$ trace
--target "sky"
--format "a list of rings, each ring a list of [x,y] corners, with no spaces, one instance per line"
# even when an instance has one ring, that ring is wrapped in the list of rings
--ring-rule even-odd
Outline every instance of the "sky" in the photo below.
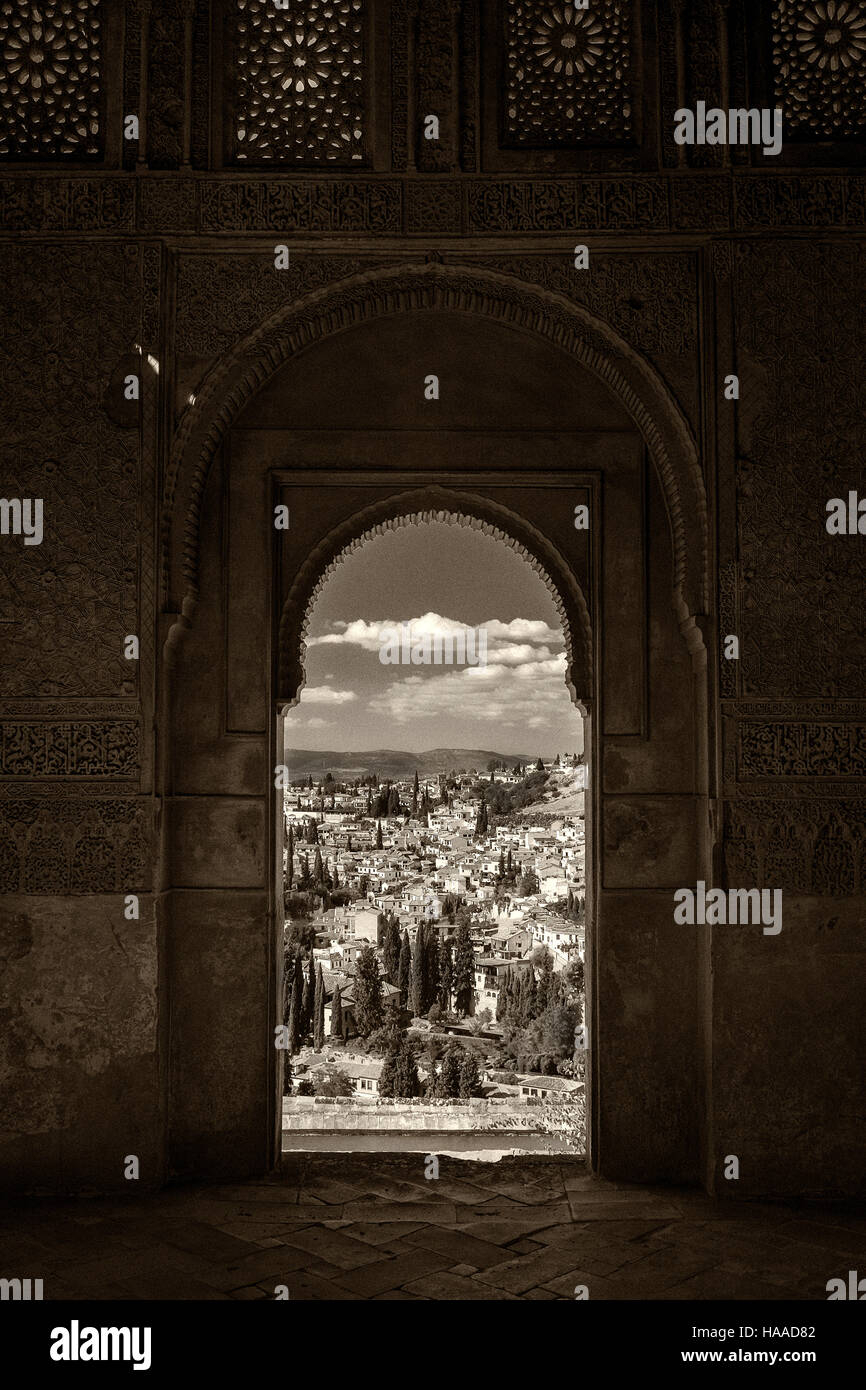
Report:
[[[520,555],[492,536],[444,523],[424,523],[379,535],[343,559],[312,607],[307,634],[306,681],[299,704],[287,715],[287,747],[355,752],[384,747],[415,752],[441,747],[470,748],[538,757],[582,749],[582,721],[565,688],[564,638],[554,603],[543,580]],[[415,638],[469,628],[486,631],[486,665],[385,664],[379,659],[383,641],[406,622]]]

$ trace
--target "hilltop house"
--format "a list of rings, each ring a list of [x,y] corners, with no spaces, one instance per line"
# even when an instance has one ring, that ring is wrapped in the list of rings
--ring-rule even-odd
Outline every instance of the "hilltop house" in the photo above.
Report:
[[[509,966],[524,965],[531,969],[529,961],[518,961],[500,956],[478,956],[474,964],[474,999],[475,1013],[488,1009],[494,1016],[503,975]]]
[[[336,935],[360,941],[365,941],[375,946],[378,942],[378,913],[375,909],[354,904],[348,907],[336,907],[323,914],[327,924],[331,926]]]
[[[356,1097],[362,1099],[372,1099],[378,1096],[379,1081],[383,1064],[382,1060],[371,1058],[364,1062],[339,1060],[336,1064],[337,1069],[348,1077],[353,1084]],[[332,1065],[327,1063],[319,1063],[310,1067],[310,1079],[328,1073],[332,1070]]]
[[[580,924],[567,921],[557,916],[541,916],[532,923],[533,935],[533,946],[545,946],[552,952],[555,969],[563,969],[573,955],[583,955],[585,936],[585,928]]]
[[[575,1093],[583,1089],[583,1083],[572,1079],[556,1075],[550,1076],[535,1074],[523,1075],[520,1081],[519,1090],[521,1097],[542,1099],[555,1098],[562,1099],[573,1098]]]
[[[325,1036],[330,1036],[331,1022],[331,1005],[336,987],[339,985],[341,993],[341,1006],[343,1025],[343,1039],[356,1036],[354,984],[352,977],[346,974],[331,975],[323,971],[325,990],[324,1023]],[[400,1003],[400,990],[396,987],[382,980],[382,1001],[386,1015],[390,1012],[399,1013]]]

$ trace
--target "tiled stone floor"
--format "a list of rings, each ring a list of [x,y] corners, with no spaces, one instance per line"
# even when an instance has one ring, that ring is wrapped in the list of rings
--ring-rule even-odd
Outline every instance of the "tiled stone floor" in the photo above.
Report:
[[[836,1205],[716,1202],[697,1191],[612,1184],[591,1178],[578,1161],[508,1159],[491,1165],[441,1158],[439,1180],[425,1180],[422,1155],[312,1155],[291,1156],[279,1178],[222,1185],[181,1185],[135,1199],[34,1200],[0,1204],[0,1277],[43,1278],[45,1299],[264,1299],[285,1283],[291,1300],[572,1300],[576,1284],[588,1285],[590,1299],[826,1299],[826,1280],[866,1266],[866,1210]]]

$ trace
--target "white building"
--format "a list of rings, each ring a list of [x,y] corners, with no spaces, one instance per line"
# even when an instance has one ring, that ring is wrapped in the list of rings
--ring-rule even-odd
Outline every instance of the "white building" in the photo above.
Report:
[[[378,942],[378,913],[375,909],[353,906],[344,908],[338,907],[334,909],[334,928],[337,933],[357,941],[366,941],[375,946]]]
[[[585,931],[583,926],[554,916],[554,918],[537,920],[532,924],[534,947],[545,946],[551,951],[556,969],[562,969],[573,955],[582,956],[584,951]]]

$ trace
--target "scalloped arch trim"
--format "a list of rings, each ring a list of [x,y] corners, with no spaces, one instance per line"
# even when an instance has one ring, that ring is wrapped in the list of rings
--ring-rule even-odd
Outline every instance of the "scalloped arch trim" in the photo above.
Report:
[[[563,629],[566,648],[566,685],[573,703],[586,713],[592,701],[593,657],[591,623],[585,599],[568,566],[537,531],[508,510],[484,499],[432,487],[408,494],[402,494],[364,510],[358,516],[334,529],[310,554],[293,582],[282,611],[279,634],[279,699],[291,705],[297,702],[305,681],[306,641],[312,608],[328,582],[346,558],[380,535],[432,522],[461,526],[494,538],[521,556],[541,578],[551,597]]]

